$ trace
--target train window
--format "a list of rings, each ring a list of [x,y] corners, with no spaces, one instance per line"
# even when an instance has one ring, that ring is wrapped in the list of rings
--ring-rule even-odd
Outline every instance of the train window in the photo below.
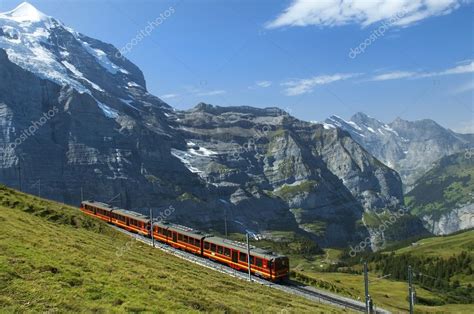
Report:
[[[188,236],[184,235],[184,242],[188,243],[189,239],[188,241]]]
[[[224,255],[230,257],[231,256],[230,249],[228,248],[224,248]]]
[[[260,267],[264,266],[263,265],[262,259],[258,258],[256,258],[256,266]]]
[[[250,264],[254,264],[254,256],[250,256]]]
[[[239,260],[243,262],[247,262],[247,254],[245,253],[240,252]]]
[[[178,239],[179,241],[183,241],[183,235],[182,234],[178,234]]]
[[[219,254],[223,254],[223,247],[219,246],[218,245],[217,251]]]
[[[216,252],[216,245],[211,243],[211,251]]]
[[[196,245],[196,241],[198,240],[195,239],[190,237],[189,239],[190,241],[189,242],[190,244],[195,246]]]
[[[200,240],[195,239],[197,240],[195,240],[195,245],[198,247],[200,247]]]
[[[209,250],[210,249],[210,245],[209,242],[204,242],[204,249]]]

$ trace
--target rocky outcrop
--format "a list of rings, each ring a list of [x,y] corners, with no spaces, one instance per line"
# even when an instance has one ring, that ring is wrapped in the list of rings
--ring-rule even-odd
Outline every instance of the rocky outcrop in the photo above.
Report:
[[[426,215],[422,217],[424,223],[427,230],[436,235],[447,235],[458,231],[467,229],[474,228],[474,204],[470,204],[456,209],[437,217],[433,215]]]

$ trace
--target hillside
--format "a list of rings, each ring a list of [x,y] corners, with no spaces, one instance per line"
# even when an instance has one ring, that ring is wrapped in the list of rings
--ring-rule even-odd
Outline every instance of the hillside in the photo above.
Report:
[[[407,273],[408,265],[412,265],[414,272],[414,280],[417,297],[415,311],[422,313],[472,313],[472,302],[474,295],[472,288],[474,281],[474,229],[447,236],[430,237],[401,248],[392,248],[382,252],[373,253],[369,252],[362,253],[352,258],[345,252],[327,250],[325,255],[306,259],[293,259],[293,276],[299,280],[314,286],[348,296],[355,299],[363,299],[364,295],[362,261],[369,261],[370,292],[376,305],[392,311],[396,313],[408,311],[407,294]]]
[[[436,163],[433,168],[424,175],[415,183],[415,187],[405,196],[406,203],[411,209],[412,214],[416,215],[425,221],[425,227],[435,234],[446,234],[454,232],[461,229],[466,229],[474,227],[474,158],[466,158],[465,153],[459,153],[442,158]]]
[[[336,310],[267,288],[241,281],[189,263],[132,240],[101,222],[85,216],[76,209],[34,197],[0,186],[0,222],[2,226],[0,237],[0,312],[30,311],[91,312],[115,311],[124,312],[153,311],[220,312],[279,312],[285,309],[292,312],[313,312],[317,309],[326,312]]]
[[[467,231],[463,231],[452,235],[426,238],[418,241],[409,246],[394,251],[398,254],[403,254],[407,253],[420,256],[449,257],[463,251],[474,252],[474,230]]]

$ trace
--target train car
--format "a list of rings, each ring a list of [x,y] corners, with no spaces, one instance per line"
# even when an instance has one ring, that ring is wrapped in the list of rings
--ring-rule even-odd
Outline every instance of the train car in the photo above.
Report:
[[[150,237],[150,229],[153,230],[152,234],[156,240],[176,248],[184,250],[227,265],[237,270],[244,271],[248,271],[247,248],[246,244],[209,235],[206,235],[199,231],[188,227],[176,224],[164,222],[153,222],[152,227],[149,217],[135,212],[113,207],[104,203],[92,201],[85,201],[81,203],[80,210],[86,214],[100,219],[129,231]],[[250,247],[250,267],[251,273],[271,281],[279,281],[288,278],[289,274],[289,259],[285,256],[277,255],[272,252],[254,247]]]
[[[150,221],[149,217],[135,212],[122,209],[113,209],[111,213],[111,220],[110,222],[120,227],[129,231],[148,236],[150,235]]]
[[[176,248],[184,250],[195,254],[202,255],[203,241],[205,235],[201,232],[188,227],[176,224],[168,223],[164,223],[168,225],[168,244]]]
[[[83,212],[91,216],[96,217],[109,223],[111,223],[129,231],[137,233],[144,235],[149,235],[149,226],[150,222],[149,217],[140,214],[135,212],[121,209],[109,205],[104,203],[93,201],[83,201],[80,208]]]
[[[98,218],[107,222],[110,222],[111,213],[113,209],[114,208],[109,205],[104,203],[92,201],[83,201],[81,204],[80,210],[84,212],[85,214]]]
[[[208,258],[225,264],[235,269],[243,271],[248,271],[247,247],[246,244],[217,237],[207,237],[204,239],[203,252],[203,256]],[[289,259],[285,256],[276,255],[273,252],[253,247],[250,247],[250,269],[253,274],[272,281],[278,281],[288,278],[289,272]]]

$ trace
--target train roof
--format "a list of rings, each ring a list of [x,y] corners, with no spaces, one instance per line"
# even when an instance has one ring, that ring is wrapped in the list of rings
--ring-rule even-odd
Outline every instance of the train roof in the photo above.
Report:
[[[121,215],[130,217],[130,218],[147,223],[148,222],[150,221],[149,216],[144,215],[136,212],[123,209],[113,209],[113,213],[121,214]]]
[[[92,206],[99,207],[106,210],[113,210],[114,208],[108,204],[100,202],[88,200],[86,201],[82,201],[82,204],[90,205]]]
[[[213,237],[206,237],[205,241],[222,246],[233,249],[245,252],[247,251],[247,245],[244,243],[223,238],[219,237],[211,236]],[[272,260],[278,258],[285,256],[275,254],[270,250],[261,249],[254,246],[250,246],[250,255],[258,257],[268,260]]]
[[[103,210],[112,211],[115,213],[117,213],[130,218],[144,222],[148,222],[149,221],[149,217],[145,215],[136,212],[123,209],[116,207],[114,207],[108,204],[100,202],[94,201],[83,201],[82,203],[86,205],[89,205],[103,209]]]
[[[188,227],[177,224],[172,223],[168,223],[164,222],[166,223],[161,223],[168,226],[168,230],[170,230],[178,232],[184,235],[189,236],[200,239],[206,236],[204,233],[198,230]]]

